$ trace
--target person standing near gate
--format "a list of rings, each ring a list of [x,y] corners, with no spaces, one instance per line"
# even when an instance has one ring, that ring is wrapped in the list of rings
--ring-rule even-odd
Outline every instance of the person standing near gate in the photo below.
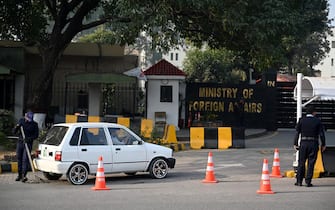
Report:
[[[313,106],[308,106],[306,112],[306,116],[299,119],[296,128],[296,134],[294,138],[294,148],[299,151],[299,155],[297,173],[295,186],[302,186],[302,182],[304,177],[306,168],[305,166],[306,160],[308,160],[307,173],[305,178],[305,182],[307,187],[311,187],[313,186],[311,182],[313,177],[314,167],[317,157],[319,146],[319,136],[321,141],[321,151],[323,152],[326,148],[325,144],[326,142],[324,131],[324,127],[320,119],[316,117],[316,113]],[[298,140],[300,135],[301,138],[300,147]]]
[[[25,182],[27,181],[27,177],[26,177],[28,169],[30,168],[29,165],[30,165],[28,157],[30,154],[31,148],[32,150],[33,141],[38,138],[39,132],[38,124],[37,123],[33,121],[33,112],[28,111],[30,112],[25,113],[25,114],[24,118],[20,119],[18,123],[13,130],[14,135],[15,134],[19,134],[19,138],[17,144],[16,151],[16,155],[18,162],[18,177],[14,180],[19,181]],[[26,142],[29,150],[29,151],[30,152],[26,151],[25,144]],[[24,134],[23,136],[21,132],[21,127],[23,128]],[[23,137],[24,135],[25,139]]]

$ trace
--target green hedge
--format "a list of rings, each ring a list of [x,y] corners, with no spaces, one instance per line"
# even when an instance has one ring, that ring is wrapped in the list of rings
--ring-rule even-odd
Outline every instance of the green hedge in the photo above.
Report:
[[[13,114],[14,113],[8,110],[0,109],[0,132],[4,133],[6,135],[12,135],[12,128],[14,127],[15,123],[15,119]]]
[[[16,141],[12,140],[10,140],[6,137],[12,135],[12,130],[15,125],[15,119],[13,114],[14,113],[8,110],[0,109],[0,145],[4,147],[4,149],[9,150],[15,150]]]

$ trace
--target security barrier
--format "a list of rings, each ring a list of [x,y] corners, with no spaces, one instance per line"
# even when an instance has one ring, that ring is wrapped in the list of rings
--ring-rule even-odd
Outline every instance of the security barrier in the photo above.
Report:
[[[317,155],[317,159],[314,168],[313,174],[313,178],[318,178],[324,176],[333,176],[335,172],[334,158],[335,156],[335,147],[329,146],[327,146],[326,150],[323,152],[322,153],[320,148]],[[292,178],[295,177],[296,173],[296,167],[295,170],[289,170],[285,172],[285,176],[288,177]],[[306,163],[305,167],[307,168],[308,161],[306,161]],[[298,151],[297,153],[294,155],[298,155]]]
[[[16,162],[12,162],[8,163],[4,163],[0,164],[0,174],[4,172],[8,172],[17,173],[18,171],[18,163]]]
[[[88,122],[100,122],[101,121],[99,116],[88,116]]]
[[[193,149],[217,149],[240,148],[245,148],[244,139],[244,128],[221,127],[211,128],[213,127],[190,127],[190,147]]]
[[[77,116],[75,115],[66,115],[65,118],[65,122],[68,123],[76,123],[77,121]]]
[[[130,128],[130,118],[122,117],[118,117],[117,120],[117,124],[120,124],[126,126],[128,128]]]
[[[185,150],[185,145],[182,143],[178,143],[175,126],[171,124],[167,124],[169,125],[165,125],[164,132],[164,134],[161,140],[163,144],[169,146],[174,151],[178,151]]]
[[[322,158],[324,170],[327,173],[324,175],[331,175],[335,174],[335,166],[334,162],[335,156],[335,147],[333,146],[327,146],[326,150],[322,153]]]
[[[152,133],[153,127],[153,120],[149,119],[142,119],[141,121],[141,125],[140,132],[141,136],[145,137],[146,138],[150,138]]]
[[[75,115],[66,115],[65,118],[65,122],[68,123],[85,122],[102,122],[101,117],[97,116],[76,115]],[[125,126],[129,128],[130,126],[130,118],[124,117],[112,117],[114,118],[109,118],[106,120],[105,121],[113,123],[117,123]]]

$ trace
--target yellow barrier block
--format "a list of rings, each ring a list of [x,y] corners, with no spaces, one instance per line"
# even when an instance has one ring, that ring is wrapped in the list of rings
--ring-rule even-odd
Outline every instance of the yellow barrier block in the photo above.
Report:
[[[152,133],[153,127],[153,120],[149,119],[142,119],[141,122],[141,135],[146,138],[150,138]]]
[[[218,130],[218,149],[227,149],[232,146],[232,132],[231,127],[219,127]]]
[[[126,126],[128,129],[130,126],[130,118],[122,117],[118,117],[117,120],[117,124],[120,124]]]
[[[199,127],[191,127],[190,130],[190,147],[193,149],[201,149],[204,145],[204,128]]]
[[[166,130],[166,135],[164,139],[165,142],[168,143],[176,143],[176,144],[178,143],[177,140],[175,126],[173,125],[168,125],[166,128],[167,132]]]
[[[290,178],[294,178],[295,177],[295,173],[294,170],[289,170],[291,171],[286,171],[284,172],[284,176]]]
[[[11,172],[17,173],[18,171],[18,163],[16,162],[11,162]]]
[[[100,122],[101,121],[99,116],[88,116],[88,122]]]
[[[77,116],[75,115],[66,115],[65,121],[67,122],[65,123],[76,123],[77,121]]]
[[[168,139],[167,138],[169,125],[167,123],[164,127],[164,132],[162,138],[164,140]]]
[[[186,149],[185,147],[185,144],[181,143],[178,144],[178,148],[181,152],[182,151]]]
[[[178,144],[171,144],[170,147],[172,149],[174,149],[172,150],[176,152],[179,151]]]
[[[314,167],[313,176],[313,178],[319,178],[321,173],[324,173],[324,169],[322,157],[321,150],[320,148],[317,155],[317,159]],[[307,166],[308,161],[307,160],[305,164],[306,170],[306,174],[307,172],[308,164]]]
[[[325,172],[324,171],[323,161],[322,158],[321,150],[320,148],[317,155],[317,159],[315,164],[314,171],[319,171],[321,173]]]

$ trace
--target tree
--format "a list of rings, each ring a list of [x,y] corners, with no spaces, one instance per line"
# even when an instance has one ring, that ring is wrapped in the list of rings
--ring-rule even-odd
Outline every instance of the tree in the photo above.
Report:
[[[28,103],[32,108],[46,111],[51,104],[52,94],[53,77],[59,61],[63,52],[79,32],[107,23],[111,24],[113,29],[117,35],[117,42],[121,44],[126,43],[131,43],[138,35],[141,30],[145,30],[149,28],[153,28],[152,25],[164,25],[159,28],[174,37],[173,33],[166,32],[172,29],[161,22],[165,20],[159,12],[163,9],[165,4],[159,4],[151,5],[152,1],[145,1],[143,3],[135,1],[101,0],[72,0],[68,1],[60,0],[32,0],[12,1],[0,0],[0,39],[19,40],[31,46],[33,45],[37,47],[42,61],[42,66],[43,70],[38,81],[34,81],[33,93],[28,98]],[[159,35],[160,33],[153,29],[148,31],[154,32],[155,43],[161,43],[161,46],[166,46],[171,43],[165,35],[165,38]],[[121,23],[132,23],[127,25]],[[137,8],[138,3],[141,7]],[[131,18],[137,16],[139,18]]]
[[[308,37],[301,43],[294,46],[287,52],[289,65],[287,70],[289,74],[294,74],[301,71],[304,75],[311,76],[315,76],[315,71],[314,66],[318,64],[326,55],[325,53],[330,51],[329,42],[326,38],[326,34],[314,33]]]
[[[243,66],[243,60],[240,56],[236,56],[233,52],[225,49],[206,49],[202,50],[197,48],[194,48],[187,53],[187,57],[184,62],[184,70],[187,74],[187,80],[191,82],[198,82],[221,83],[237,83],[246,81],[246,77],[244,71],[239,69]]]
[[[141,31],[145,31],[147,35],[151,37],[153,48],[157,47],[164,50],[176,44],[180,38],[186,38],[199,45],[205,42],[214,49],[224,47],[229,50],[240,52],[242,56],[252,64],[260,69],[264,69],[281,65],[286,51],[283,41],[287,37],[292,37],[296,44],[300,44],[310,35],[315,32],[323,33],[329,28],[327,16],[328,12],[328,0],[320,0],[297,1],[289,0],[242,0],[236,1],[224,0],[140,0],[32,0],[0,0],[0,38],[19,40],[38,47],[43,65],[43,72],[39,81],[34,81],[34,91],[28,100],[36,109],[48,109],[52,97],[51,92],[53,81],[53,76],[63,52],[79,32],[104,24],[108,23],[110,28],[117,36],[117,43],[132,43]]]

